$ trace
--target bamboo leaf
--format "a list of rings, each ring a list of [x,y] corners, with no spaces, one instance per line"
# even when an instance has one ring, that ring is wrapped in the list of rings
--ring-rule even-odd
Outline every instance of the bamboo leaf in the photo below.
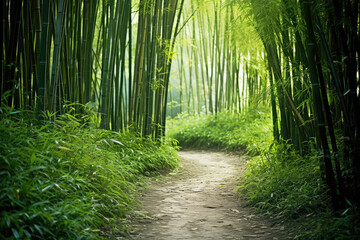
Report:
[[[15,239],[19,239],[20,237],[20,236],[17,230],[13,228],[11,228],[13,234],[15,238]]]
[[[46,191],[52,188],[53,186],[54,188],[55,183],[53,183],[49,185],[42,189],[41,192],[42,192]]]
[[[119,141],[118,141],[114,139],[110,139],[110,141],[111,141],[122,146],[126,146],[124,144]]]

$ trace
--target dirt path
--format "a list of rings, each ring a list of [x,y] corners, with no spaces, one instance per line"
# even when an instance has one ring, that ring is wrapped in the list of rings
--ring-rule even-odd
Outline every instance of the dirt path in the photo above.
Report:
[[[133,224],[137,231],[132,235],[132,239],[154,239],[158,240],[189,239],[286,239],[292,239],[281,225],[272,223],[267,219],[257,214],[238,199],[235,195],[238,178],[243,172],[245,159],[222,153],[191,151],[179,152],[182,162],[182,167],[177,175],[166,177],[161,181],[150,184],[150,188],[144,192],[141,200],[143,211],[148,217],[138,220]]]

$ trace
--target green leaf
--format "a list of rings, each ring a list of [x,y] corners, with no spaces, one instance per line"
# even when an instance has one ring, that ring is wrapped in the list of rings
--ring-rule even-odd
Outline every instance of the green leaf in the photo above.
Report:
[[[10,227],[11,225],[11,221],[9,217],[7,215],[5,219],[5,220],[7,227]]]
[[[54,183],[51,184],[42,189],[41,192],[43,192],[51,188],[56,184]]]
[[[10,175],[9,171],[0,171],[0,177],[2,175],[6,175],[10,176]]]
[[[13,234],[15,238],[15,239],[19,239],[20,237],[20,236],[16,229],[13,228],[11,229]]]
[[[21,113],[23,111],[13,111],[9,114],[11,115]]]
[[[43,232],[40,226],[36,224],[34,224],[35,229],[41,234],[39,235],[43,235]]]
[[[119,141],[112,139],[109,140],[115,143],[120,145],[125,146],[124,144]]]
[[[34,207],[45,204],[50,203],[50,201],[40,201],[42,202],[38,202],[31,205],[32,206]]]
[[[11,201],[12,199],[12,203],[13,202],[19,206],[24,207],[24,206],[23,202],[20,201],[15,198],[11,195],[10,194],[6,194],[6,195]]]
[[[24,228],[23,232],[25,233],[26,237],[30,239],[31,238],[31,234],[26,230]]]
[[[30,158],[30,164],[33,165],[33,164],[36,160],[35,152],[33,152]]]
[[[36,170],[46,169],[46,167],[44,166],[37,166],[39,167],[35,167],[29,170],[29,172],[38,171]]]

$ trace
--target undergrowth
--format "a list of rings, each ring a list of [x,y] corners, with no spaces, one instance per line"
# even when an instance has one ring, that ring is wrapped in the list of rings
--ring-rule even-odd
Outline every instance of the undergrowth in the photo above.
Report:
[[[180,115],[177,119],[169,120],[167,129],[169,129],[167,135],[179,141],[179,145],[183,148],[212,149],[216,148],[216,149],[232,151],[246,151],[250,155],[259,155],[262,151],[268,147],[268,143],[272,140],[271,125],[271,119],[269,113],[266,109],[254,109],[244,114],[235,114],[228,112],[220,113],[216,115],[192,116]]]
[[[318,159],[314,157],[305,158],[288,149],[292,147],[285,144],[273,144],[269,149],[265,151],[260,155],[252,158],[247,165],[247,170],[243,179],[242,184],[238,189],[249,197],[249,202],[264,212],[272,214],[282,215],[295,218],[300,215],[306,215],[325,208],[328,204],[326,192],[327,190],[322,181],[319,177],[320,173],[318,165]]]
[[[212,149],[236,151],[242,150],[247,153],[247,168],[238,188],[240,196],[247,199],[250,205],[255,207],[263,213],[273,216],[281,221],[294,223],[298,226],[291,226],[292,231],[296,233],[298,239],[355,239],[359,237],[360,229],[359,214],[355,207],[350,205],[339,217],[335,217],[331,209],[327,188],[320,176],[319,161],[321,154],[315,150],[310,150],[305,157],[294,151],[291,144],[286,143],[280,144],[273,141],[272,134],[272,123],[270,111],[259,107],[242,114],[220,113],[216,115],[196,116],[189,116],[181,115],[176,119],[168,122],[168,134],[179,141],[180,146],[184,148]]]
[[[97,130],[88,126],[87,116],[82,115],[66,114],[58,117],[54,122],[45,120],[40,124],[34,119],[34,112],[16,111],[5,106],[1,107],[0,133],[0,239],[97,239],[106,237],[102,228],[112,226],[112,231],[125,232],[126,228],[120,223],[126,214],[135,204],[134,193],[144,177],[163,170],[174,168],[178,163],[177,153],[172,143],[157,143],[149,139],[137,137],[135,132],[120,133],[104,130]]]

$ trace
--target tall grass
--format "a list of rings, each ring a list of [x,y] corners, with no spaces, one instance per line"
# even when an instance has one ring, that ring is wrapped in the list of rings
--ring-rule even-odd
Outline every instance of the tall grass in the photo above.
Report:
[[[242,114],[236,114],[229,112],[225,112],[214,115],[196,116],[188,116],[185,114],[179,115],[177,119],[169,120],[169,130],[167,133],[170,137],[179,141],[179,145],[184,148],[188,148],[189,147],[206,149],[215,148],[224,150],[245,151],[251,155],[257,155],[259,154],[268,147],[268,143],[272,141],[271,122],[271,116],[268,110],[264,108],[259,108],[257,109],[252,109]]]
[[[139,184],[144,177],[159,171],[175,167],[178,161],[175,148],[166,143],[162,144],[156,143],[146,138],[137,137],[135,133],[127,132],[123,134],[105,130],[97,130],[90,127],[89,118],[83,115],[67,114],[62,115],[54,122],[44,122],[40,124],[34,120],[28,120],[34,116],[34,112],[15,112],[11,108],[2,106],[1,110],[0,131],[0,226],[0,239],[97,239],[105,233],[101,230],[106,226],[116,226],[120,231],[127,231],[121,223],[127,212],[135,203],[133,196]]]

